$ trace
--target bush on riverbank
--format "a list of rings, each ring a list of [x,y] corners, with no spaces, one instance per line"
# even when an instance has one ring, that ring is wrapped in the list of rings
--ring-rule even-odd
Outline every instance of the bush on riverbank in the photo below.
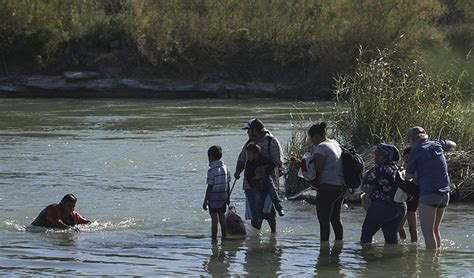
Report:
[[[411,127],[416,125],[424,127],[432,138],[444,138],[456,141],[461,148],[469,148],[473,138],[473,130],[472,115],[469,111],[470,105],[467,106],[458,86],[457,80],[449,80],[446,76],[428,71],[422,59],[406,61],[402,59],[396,51],[384,49],[378,52],[373,60],[365,62],[363,58],[364,54],[362,50],[354,73],[337,76],[335,94],[338,101],[348,101],[350,106],[347,112],[336,115],[335,129],[340,138],[357,146],[362,145],[373,145],[382,142],[397,144],[402,144],[406,142],[406,131]]]
[[[179,75],[186,78],[205,78],[206,74],[219,78],[252,80],[264,79],[331,86],[333,73],[352,70],[357,53],[357,46],[361,45],[368,49],[391,47],[396,49],[405,56],[417,56],[423,51],[447,46],[446,33],[439,25],[449,9],[458,26],[465,24],[465,5],[448,6],[436,0],[424,1],[385,1],[367,0],[355,2],[351,0],[325,1],[318,0],[264,1],[232,1],[228,0],[164,1],[132,0],[72,1],[0,0],[0,66],[0,73],[12,75],[35,72],[60,72],[66,70],[93,70],[117,72],[123,74]],[[471,40],[462,41],[458,40],[469,28],[460,29],[453,27],[449,32],[454,41],[459,41],[459,45],[469,45]]]
[[[343,143],[355,145],[363,156],[368,168],[373,162],[373,146],[381,142],[392,143],[403,149],[406,144],[406,136],[409,128],[416,125],[424,127],[433,139],[448,139],[456,141],[458,145],[456,152],[446,154],[455,198],[457,201],[468,200],[470,194],[474,194],[474,175],[472,171],[473,138],[474,128],[471,100],[466,98],[460,91],[459,80],[451,80],[447,76],[427,70],[422,59],[414,61],[403,60],[395,50],[380,50],[373,59],[368,61],[362,57],[358,59],[358,64],[353,74],[341,75],[336,78],[335,96],[337,105],[333,115],[326,115],[325,121],[330,121],[330,137],[334,137]],[[306,120],[302,114],[294,122],[294,131],[286,149],[286,154],[301,157],[304,152],[310,149],[306,133],[311,123]]]

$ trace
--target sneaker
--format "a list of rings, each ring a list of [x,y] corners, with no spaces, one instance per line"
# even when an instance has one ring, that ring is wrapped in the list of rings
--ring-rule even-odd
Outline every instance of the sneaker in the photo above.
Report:
[[[278,211],[279,216],[281,217],[285,215],[284,211],[282,210],[284,209],[282,209]]]

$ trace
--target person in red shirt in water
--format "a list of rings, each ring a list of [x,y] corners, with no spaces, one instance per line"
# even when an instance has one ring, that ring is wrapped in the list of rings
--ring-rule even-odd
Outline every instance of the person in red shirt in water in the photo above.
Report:
[[[52,204],[43,209],[32,223],[31,225],[48,228],[68,229],[78,224],[88,224],[92,222],[88,220],[75,211],[74,210],[77,199],[73,194],[65,195],[59,204]]]

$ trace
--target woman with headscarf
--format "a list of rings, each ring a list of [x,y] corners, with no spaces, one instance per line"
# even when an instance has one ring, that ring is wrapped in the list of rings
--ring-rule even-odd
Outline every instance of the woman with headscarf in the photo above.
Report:
[[[449,202],[450,182],[444,151],[452,150],[456,146],[455,142],[447,140],[432,141],[428,140],[428,135],[422,127],[414,127],[410,129],[408,137],[412,148],[410,152],[406,170],[406,178],[410,181],[417,173],[417,180],[414,182],[420,186],[419,208],[419,213],[420,223],[426,246],[429,249],[439,248],[441,244],[441,238],[439,229],[444,213],[445,209]]]
[[[400,159],[399,151],[395,146],[382,143],[377,146],[375,153],[375,166],[368,171],[365,175],[362,184],[362,190],[371,195],[371,203],[368,209],[362,228],[361,243],[364,245],[371,245],[373,237],[378,230],[382,228],[386,244],[398,244],[398,239],[397,233],[406,213],[406,204],[403,202],[399,203],[394,201],[394,196],[397,190],[397,186],[395,183],[396,176],[398,169],[394,162]]]

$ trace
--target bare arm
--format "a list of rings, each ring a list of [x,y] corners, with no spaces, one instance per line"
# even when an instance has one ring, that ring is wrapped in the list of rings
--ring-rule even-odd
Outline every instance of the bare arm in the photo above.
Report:
[[[57,221],[52,221],[52,223],[51,223],[54,228],[63,229],[69,229],[70,227],[69,225],[65,224],[62,220],[58,219]]]
[[[75,212],[77,219],[77,224],[89,224],[92,222],[90,221],[81,215],[77,212]]]
[[[68,229],[71,227],[61,220],[60,214],[59,216],[57,209],[51,208],[48,212],[47,216],[46,217],[46,223],[47,221],[50,227],[61,229]]]
[[[234,177],[235,179],[239,179],[240,178],[240,174],[241,174],[245,167],[245,163],[244,163],[240,161],[238,161],[236,167],[235,174],[234,172]]]
[[[203,209],[206,210],[207,210],[209,197],[211,192],[212,192],[212,188],[213,186],[209,184],[208,184],[205,196],[203,203]]]
[[[313,158],[316,168],[316,173],[318,177],[322,172],[324,168],[325,164],[325,156],[324,156],[320,154],[315,154]]]

